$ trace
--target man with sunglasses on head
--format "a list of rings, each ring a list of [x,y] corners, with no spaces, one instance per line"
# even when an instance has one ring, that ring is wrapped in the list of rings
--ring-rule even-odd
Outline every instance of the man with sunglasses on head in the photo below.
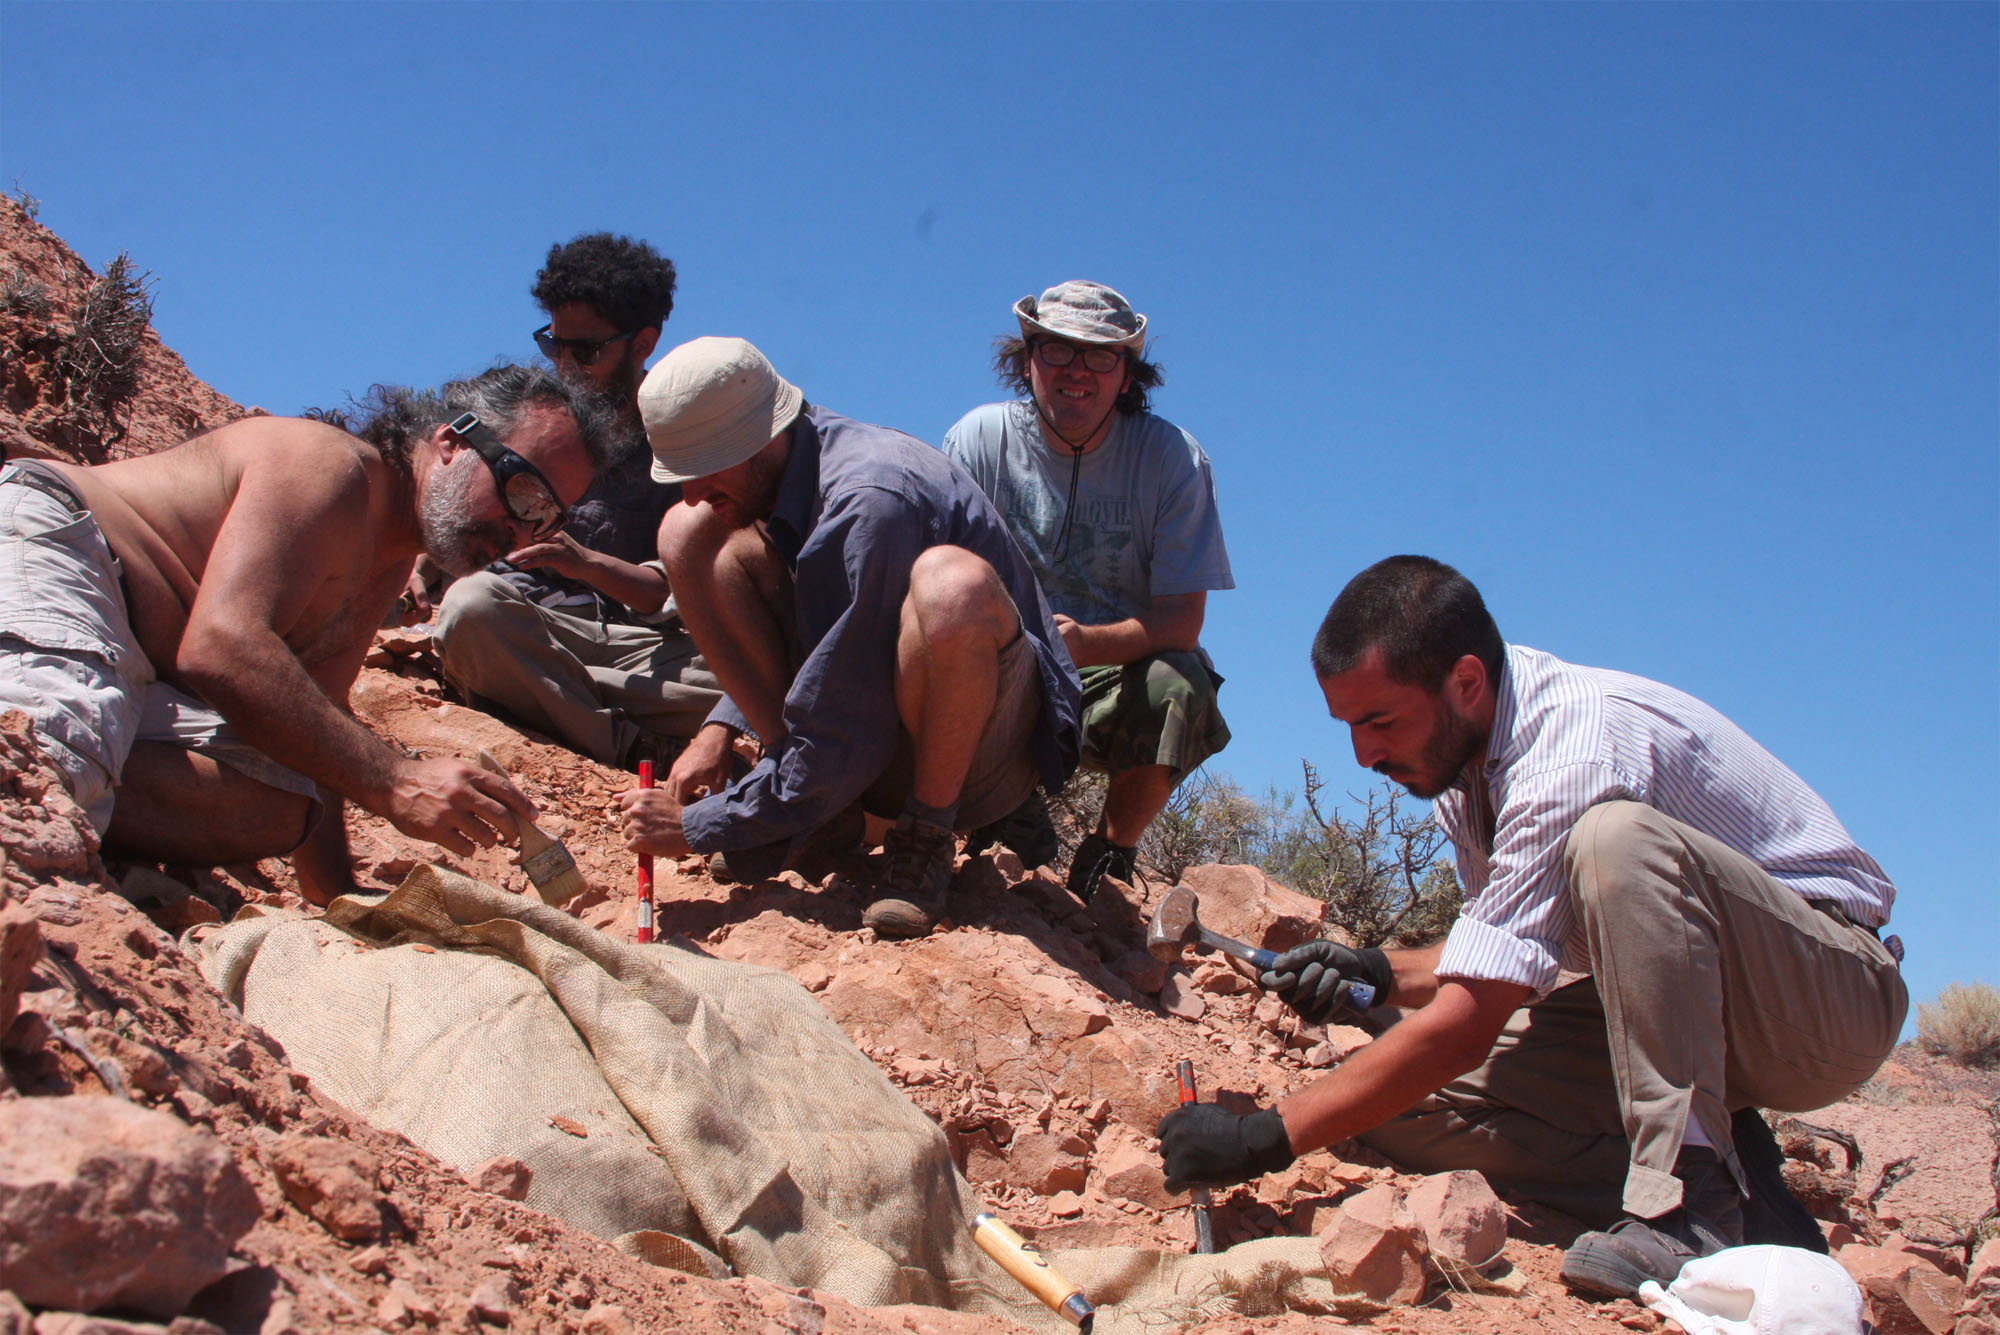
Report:
[[[817,831],[854,805],[897,822],[883,843],[887,863],[862,922],[883,936],[920,937],[941,918],[956,850],[955,835],[1015,811],[1039,783],[1058,789],[1075,767],[1077,683],[1036,580],[992,505],[967,476],[918,439],[811,405],[744,339],[702,338],[672,350],[649,373],[639,397],[658,477],[684,483],[685,498],[661,528],[661,551],[691,629],[728,693],[661,787],[621,793],[628,847],[647,854],[721,853],[731,879],[749,882],[776,874]],[[763,744],[762,760],[733,783],[734,742],[748,732]]]
[[[353,888],[340,801],[352,800],[408,833],[462,854],[497,841],[534,807],[509,782],[457,757],[408,757],[376,737],[348,713],[347,697],[376,629],[394,606],[420,550],[459,574],[556,531],[602,460],[611,420],[598,401],[544,372],[506,366],[426,395],[378,387],[357,435],[339,413],[318,420],[252,417],[219,427],[166,452],[90,467],[25,460],[0,467],[0,711],[21,708],[107,848],[137,859],[206,866],[291,854],[302,893],[318,904]]]
[[[654,481],[636,406],[637,388],[673,305],[677,274],[672,263],[644,241],[597,232],[551,248],[531,292],[549,320],[533,334],[536,345],[561,374],[606,396],[621,414],[615,455],[558,534],[508,553],[503,563],[455,582],[440,601],[435,633],[445,673],[455,685],[604,764],[635,771],[640,760],[670,761],[719,699],[719,689],[675,613],[657,553],[658,525],[680,488]]]
[[[1144,358],[1147,322],[1119,293],[1097,282],[1069,281],[1015,303],[1018,333],[996,343],[995,370],[1023,399],[975,408],[946,433],[942,449],[977,481],[998,507],[1036,572],[1084,685],[1083,765],[1108,775],[1107,795],[1098,822],[1073,855],[1067,887],[1088,902],[1103,876],[1132,881],[1135,845],[1180,781],[1230,739],[1215,699],[1221,679],[1200,643],[1207,591],[1234,588],[1208,458],[1191,435],[1148,411],[1149,391],[1163,381],[1158,367]],[[975,835],[1007,842],[1031,864],[1053,860],[1056,845],[1044,812]]]

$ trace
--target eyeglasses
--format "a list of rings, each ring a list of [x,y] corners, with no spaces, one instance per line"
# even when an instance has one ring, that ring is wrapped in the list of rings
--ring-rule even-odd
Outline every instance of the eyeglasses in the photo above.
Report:
[[[558,361],[565,352],[581,367],[593,366],[605,348],[611,344],[631,339],[640,331],[636,328],[624,331],[602,340],[558,337],[551,334],[552,325],[546,324],[531,335],[538,350],[551,361]]]
[[[447,429],[468,444],[480,456],[492,474],[507,512],[515,519],[530,526],[532,540],[539,542],[552,537],[567,522],[567,511],[549,481],[526,459],[507,448],[493,431],[484,425],[476,415],[467,411],[447,425]]]
[[[1034,355],[1045,366],[1051,369],[1059,369],[1069,365],[1081,355],[1085,368],[1101,375],[1121,367],[1125,358],[1124,349],[1099,346],[1084,346],[1053,340],[1043,340],[1034,344]]]

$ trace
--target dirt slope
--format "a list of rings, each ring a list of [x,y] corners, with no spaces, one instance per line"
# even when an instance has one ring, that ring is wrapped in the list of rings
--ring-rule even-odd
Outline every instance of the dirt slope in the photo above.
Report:
[[[261,1216],[235,1246],[237,1272],[196,1296],[190,1316],[263,1335],[408,1328],[586,1331],[1006,1331],[1007,1323],[918,1308],[864,1310],[752,1279],[710,1280],[652,1268],[559,1221],[471,1185],[424,1152],[321,1102],[277,1046],[209,990],[173,934],[251,903],[300,904],[282,861],[210,870],[107,866],[17,717],[0,734],[0,1100],[115,1093],[215,1134],[255,1191]],[[942,1126],[974,1187],[1022,1230],[1050,1244],[1188,1248],[1192,1219],[1160,1186],[1151,1128],[1173,1102],[1172,1063],[1191,1057],[1206,1096],[1265,1103],[1367,1041],[1359,1031],[1306,1029],[1232,970],[1210,962],[1170,973],[1141,950],[1144,916],[1163,887],[1144,885],[1086,907],[1005,856],[965,860],[948,929],[918,942],[885,942],[858,928],[870,863],[856,856],[812,883],[792,875],[755,887],[718,885],[695,859],[659,867],[660,930],[716,955],[783,968],[814,994],[857,1045]],[[1951,1089],[1913,1059],[1864,1099],[1812,1119],[1858,1136],[1863,1166],[1844,1177],[1826,1142],[1795,1134],[1793,1173],[1823,1196],[1821,1213],[1867,1241],[1888,1238],[1886,1216],[1911,1236],[1944,1238],[1991,1206],[1985,1086]],[[421,631],[384,633],[353,695],[358,717],[407,748],[467,755],[484,746],[507,765],[578,859],[592,890],[569,907],[586,921],[629,941],[634,921],[631,861],[614,835],[613,796],[631,780],[447,697]],[[0,313],[7,357],[0,437],[11,449],[88,461],[173,444],[190,431],[240,415],[153,340],[124,439],[109,450],[66,429],[55,407],[44,344],[63,316]],[[1433,1282],[1424,1302],[1375,1318],[1376,1329],[1420,1335],[1467,1332],[1648,1330],[1658,1322],[1632,1304],[1582,1304],[1554,1279],[1575,1224],[1530,1206],[1511,1219],[1507,1257],[1528,1281],[1518,1296],[1461,1293]],[[1309,1156],[1277,1179],[1217,1195],[1218,1239],[1323,1232],[1341,1197],[1395,1174],[1360,1151]],[[1279,948],[1319,931],[1319,905],[1240,867],[1190,872],[1211,925]],[[366,815],[351,820],[363,888],[389,889],[423,858],[520,890],[526,884],[504,849],[457,860]],[[75,256],[8,201],[0,205],[0,279],[15,268],[74,297],[91,279]],[[338,1239],[295,1167],[330,1155],[348,1166],[374,1226]],[[1328,1318],[1232,1315],[1190,1329],[1302,1335]],[[1880,1193],[1880,1214],[1864,1205],[1887,1159],[1907,1155],[1910,1170]]]

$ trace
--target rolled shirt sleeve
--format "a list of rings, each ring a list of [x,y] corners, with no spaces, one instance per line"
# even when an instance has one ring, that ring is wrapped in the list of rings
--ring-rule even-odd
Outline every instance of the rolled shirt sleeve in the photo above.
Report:
[[[1468,834],[1462,810],[1439,818],[1453,840],[1466,903],[1448,935],[1436,971],[1439,976],[1514,982],[1545,995],[1554,985],[1579,924],[1564,879],[1562,853],[1569,831],[1593,804],[1635,796],[1630,785],[1601,763],[1578,762],[1538,771],[1508,773],[1495,821],[1496,835],[1489,855]]]

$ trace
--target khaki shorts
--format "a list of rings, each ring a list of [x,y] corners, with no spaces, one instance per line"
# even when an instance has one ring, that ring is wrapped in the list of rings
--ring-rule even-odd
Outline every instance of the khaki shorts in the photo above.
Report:
[[[0,652],[0,710],[19,708],[31,716],[40,744],[64,774],[72,795],[101,836],[110,826],[115,789],[132,746],[141,741],[165,743],[202,754],[274,789],[305,795],[315,804],[307,828],[315,826],[323,810],[316,784],[250,747],[212,707],[159,680],[133,634],[124,599],[121,570],[96,523],[55,471],[23,462],[0,466]]]
[[[1025,632],[1020,632],[999,656],[995,706],[985,725],[961,791],[956,826],[959,831],[973,830],[1011,813],[1025,801],[1039,781],[1029,742],[1040,719],[1043,702],[1041,681],[1034,653]],[[894,762],[862,796],[863,809],[891,819],[900,814],[910,793],[914,769],[914,750],[906,732],[901,738]]]

